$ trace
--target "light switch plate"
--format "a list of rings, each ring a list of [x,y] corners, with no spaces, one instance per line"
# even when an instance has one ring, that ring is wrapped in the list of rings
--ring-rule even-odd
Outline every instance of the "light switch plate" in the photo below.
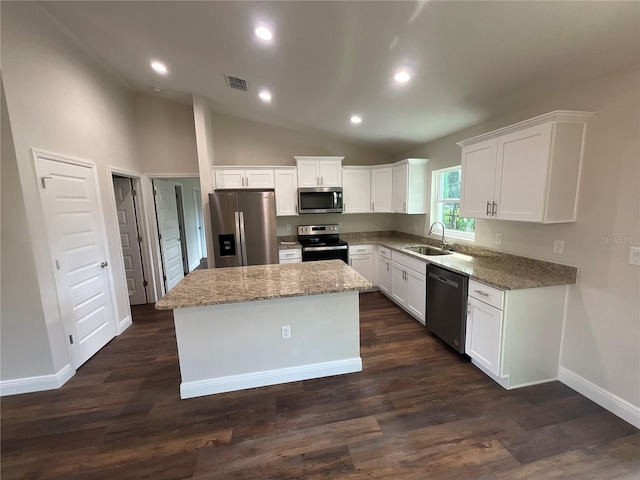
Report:
[[[640,247],[630,247],[629,258],[629,264],[631,265],[640,266]]]
[[[495,236],[495,244],[500,245],[502,244],[502,233],[496,233]]]
[[[553,249],[553,253],[559,254],[563,254],[564,245],[564,241],[560,240],[555,240],[554,242]]]

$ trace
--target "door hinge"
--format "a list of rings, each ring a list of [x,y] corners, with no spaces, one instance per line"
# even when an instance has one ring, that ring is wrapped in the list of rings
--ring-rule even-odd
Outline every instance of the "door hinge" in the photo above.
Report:
[[[153,195],[156,196],[157,195],[157,191],[155,188],[153,191]]]
[[[142,238],[143,237],[139,236],[137,238],[138,243],[141,243],[142,242]]]
[[[71,345],[72,344],[74,343],[72,335],[69,335],[69,340]]]
[[[143,287],[147,287],[148,286],[148,282],[145,280],[143,280]]]
[[[159,234],[159,240],[162,240],[162,234]]]
[[[167,282],[165,281],[167,280],[166,276],[163,275],[163,281]]]
[[[55,262],[57,270],[60,270],[60,264],[58,260],[56,258]]]
[[[132,189],[131,192],[132,192],[132,196],[136,196],[137,194],[136,190],[134,189]]]
[[[48,176],[44,176],[40,178],[42,187],[44,189],[46,189],[46,180],[48,179],[52,179],[52,177]]]

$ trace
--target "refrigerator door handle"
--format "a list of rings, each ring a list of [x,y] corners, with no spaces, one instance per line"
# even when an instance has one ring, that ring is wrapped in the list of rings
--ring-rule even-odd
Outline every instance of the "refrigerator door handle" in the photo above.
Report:
[[[245,233],[244,212],[239,212],[239,226],[241,239],[240,241],[242,257],[242,265],[244,266],[248,265],[247,260],[246,242]]]
[[[235,228],[235,239],[236,253],[240,258],[239,265],[244,265],[244,258],[241,250],[243,243],[243,238],[241,237],[240,216],[240,212],[234,212]],[[243,226],[242,224],[242,230],[244,230]]]

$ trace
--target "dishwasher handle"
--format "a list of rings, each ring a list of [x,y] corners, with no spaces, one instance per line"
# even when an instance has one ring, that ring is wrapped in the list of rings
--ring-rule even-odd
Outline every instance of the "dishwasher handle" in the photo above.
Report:
[[[429,272],[429,277],[433,278],[443,283],[445,283],[455,288],[459,288],[459,284],[458,283],[451,280],[440,277],[440,276],[433,273]]]

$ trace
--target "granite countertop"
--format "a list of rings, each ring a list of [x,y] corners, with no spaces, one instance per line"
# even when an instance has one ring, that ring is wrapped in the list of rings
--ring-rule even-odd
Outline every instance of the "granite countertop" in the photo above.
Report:
[[[460,244],[452,245],[455,251],[452,255],[432,256],[426,256],[403,249],[410,246],[423,245],[429,245],[439,247],[439,242],[433,239],[408,235],[394,235],[389,232],[373,232],[369,233],[344,234],[340,237],[351,245],[374,244],[381,245],[408,256],[438,265],[449,270],[466,275],[473,279],[504,290],[512,290],[571,284],[576,283],[577,269],[573,267],[514,255]]]
[[[371,283],[339,259],[328,261],[236,267],[196,270],[188,275],[155,305],[156,309],[165,310],[180,308],[245,302],[270,299],[365,290],[372,288]]]
[[[277,238],[278,244],[278,250],[289,249],[297,249],[301,248],[301,244],[297,240],[296,236],[282,236]]]

